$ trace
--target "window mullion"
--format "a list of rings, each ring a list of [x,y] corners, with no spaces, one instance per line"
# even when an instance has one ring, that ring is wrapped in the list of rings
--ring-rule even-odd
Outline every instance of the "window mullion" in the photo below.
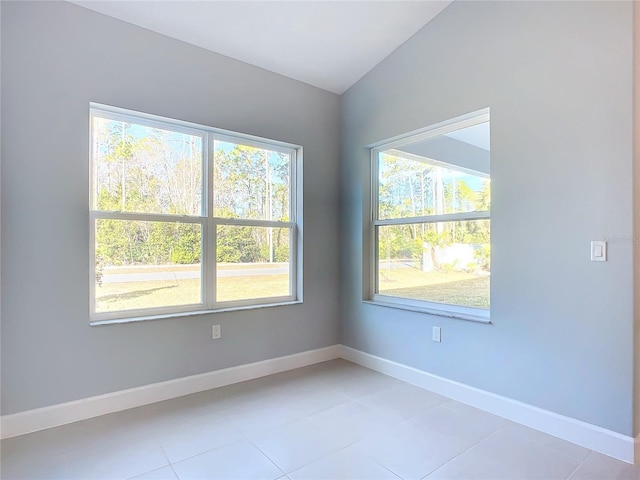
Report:
[[[95,219],[108,219],[130,221],[166,222],[193,223],[201,223],[204,217],[193,215],[176,215],[166,214],[144,213],[109,211],[94,211],[96,210],[90,212],[90,218]]]
[[[212,219],[216,225],[244,226],[251,227],[262,227],[285,228],[293,228],[296,222],[277,221],[254,219],[226,218],[221,218],[217,217]]]
[[[420,223],[451,222],[456,222],[486,219],[490,219],[490,211],[486,210],[486,211],[445,214],[414,217],[395,218],[380,220],[376,220],[373,222],[375,226],[398,225],[404,225]]]
[[[297,234],[295,226],[295,222],[297,221],[295,207],[295,201],[297,194],[296,167],[297,161],[297,151],[290,152],[289,173],[289,218],[292,222],[292,225],[289,229],[289,296],[293,297],[297,297],[297,286],[296,273],[297,258],[296,254]]]
[[[96,247],[95,249],[96,241],[96,227],[97,221],[96,217],[90,214],[90,230],[89,234],[90,248],[89,281],[90,299],[90,316],[94,315],[96,311]]]
[[[378,254],[378,228],[377,223],[379,215],[379,159],[380,151],[373,148],[371,156],[371,196],[369,217],[371,222],[370,234],[369,239],[370,243],[369,254],[370,252],[369,271],[369,298],[373,298],[378,290],[378,273],[379,269]]]
[[[206,197],[204,207],[207,219],[206,226],[206,243],[203,243],[204,255],[204,274],[205,278],[204,285],[204,295],[205,305],[209,308],[213,308],[216,302],[216,226],[213,218],[214,210],[213,206],[214,190],[214,149],[215,135],[210,132],[207,137],[206,166]]]

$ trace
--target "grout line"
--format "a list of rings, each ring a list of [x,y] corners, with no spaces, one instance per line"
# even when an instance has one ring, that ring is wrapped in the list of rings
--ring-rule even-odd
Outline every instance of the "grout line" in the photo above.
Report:
[[[163,455],[167,461],[167,463],[170,467],[171,463],[172,465],[171,461],[168,456],[163,445],[162,446],[162,442],[158,442],[158,444]]]
[[[423,480],[430,475],[436,471],[442,468],[452,462],[459,457],[463,455],[480,444],[486,441],[491,437],[495,435],[506,426],[502,426],[496,430],[477,442],[472,445],[463,451],[459,453],[450,459],[425,475],[419,480]]]
[[[371,459],[373,462],[389,472],[396,477],[401,480],[405,480],[401,476],[393,471],[389,468],[384,465],[383,465],[372,459]],[[369,458],[368,456],[367,458]]]
[[[587,455],[582,459],[575,457],[564,452],[560,451],[560,449],[553,446],[548,445],[538,440],[529,438],[525,435],[520,436],[525,440],[528,441],[540,447],[554,452],[569,459],[579,462],[581,465],[591,453],[593,451],[589,449],[568,441],[544,432],[541,432],[525,425],[516,422],[508,421],[512,424],[533,430],[534,432],[543,434],[558,440],[578,447],[583,448],[588,451]],[[517,433],[514,435],[519,436]]]
[[[242,439],[239,439],[234,441],[205,450],[181,459],[174,462],[169,462],[169,465],[173,466],[175,464],[183,462],[187,460],[189,460],[199,456],[228,446],[233,445],[242,441]]]
[[[174,467],[173,468],[173,464],[169,463],[169,466],[173,472],[176,478],[176,479],[180,480],[180,479]]]
[[[226,447],[240,443],[244,441],[248,443],[253,446],[271,462],[282,474],[279,478],[286,475],[284,471],[265,453],[256,445],[252,441],[245,437],[243,438],[208,450],[204,451],[177,461],[169,464],[176,475],[178,476],[173,467],[174,464],[180,463],[194,458],[207,453]],[[241,431],[241,435],[243,435]]]
[[[284,476],[287,478],[289,478],[286,472],[265,452],[254,442],[250,439],[246,437],[246,441],[252,445],[255,448],[273,464],[282,474],[280,478]]]
[[[584,465],[586,461],[593,453],[593,451],[590,451],[588,455],[586,456],[584,460],[582,460],[579,464],[569,475],[566,479],[566,480],[570,480],[580,468]]]
[[[377,460],[367,454],[365,454],[366,458],[370,460],[377,465],[383,468],[389,472],[396,477],[397,477],[401,480],[404,480],[404,477],[395,472],[385,465],[381,463]]]

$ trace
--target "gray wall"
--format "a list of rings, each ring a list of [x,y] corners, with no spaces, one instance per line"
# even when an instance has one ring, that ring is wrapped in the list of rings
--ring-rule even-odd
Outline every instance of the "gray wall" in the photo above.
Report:
[[[342,233],[342,338],[345,345],[631,436],[633,425],[632,129],[632,2],[456,2],[375,68],[343,96]],[[369,274],[365,256],[369,163],[366,145],[486,107],[491,107],[492,241],[492,325],[449,319],[361,303]],[[589,241],[614,237],[606,264],[589,262]],[[432,325],[442,326],[442,344],[430,342]]]
[[[3,415],[99,394],[327,346],[338,343],[338,203],[340,97],[330,93],[66,3],[2,2],[2,294],[2,411]],[[304,304],[132,324],[90,327],[87,275],[89,256],[88,187],[88,102],[93,101],[304,145]],[[211,324],[221,323],[223,338],[214,342],[210,338]]]

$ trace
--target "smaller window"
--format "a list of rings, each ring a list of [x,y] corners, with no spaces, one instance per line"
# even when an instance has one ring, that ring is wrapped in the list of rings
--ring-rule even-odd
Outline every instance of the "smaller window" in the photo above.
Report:
[[[489,317],[490,298],[490,129],[488,110],[439,124],[384,144],[372,149],[372,260],[371,299],[375,301],[406,308],[430,311],[456,317],[485,321]]]

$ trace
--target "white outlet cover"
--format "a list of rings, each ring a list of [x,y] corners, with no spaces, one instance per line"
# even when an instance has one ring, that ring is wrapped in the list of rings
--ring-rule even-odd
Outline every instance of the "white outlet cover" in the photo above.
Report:
[[[213,325],[212,328],[212,339],[217,339],[221,338],[221,326],[219,325]]]
[[[432,340],[435,342],[441,342],[441,327],[434,326],[432,329]]]
[[[607,261],[607,241],[591,241],[591,261],[596,262],[603,262]]]

